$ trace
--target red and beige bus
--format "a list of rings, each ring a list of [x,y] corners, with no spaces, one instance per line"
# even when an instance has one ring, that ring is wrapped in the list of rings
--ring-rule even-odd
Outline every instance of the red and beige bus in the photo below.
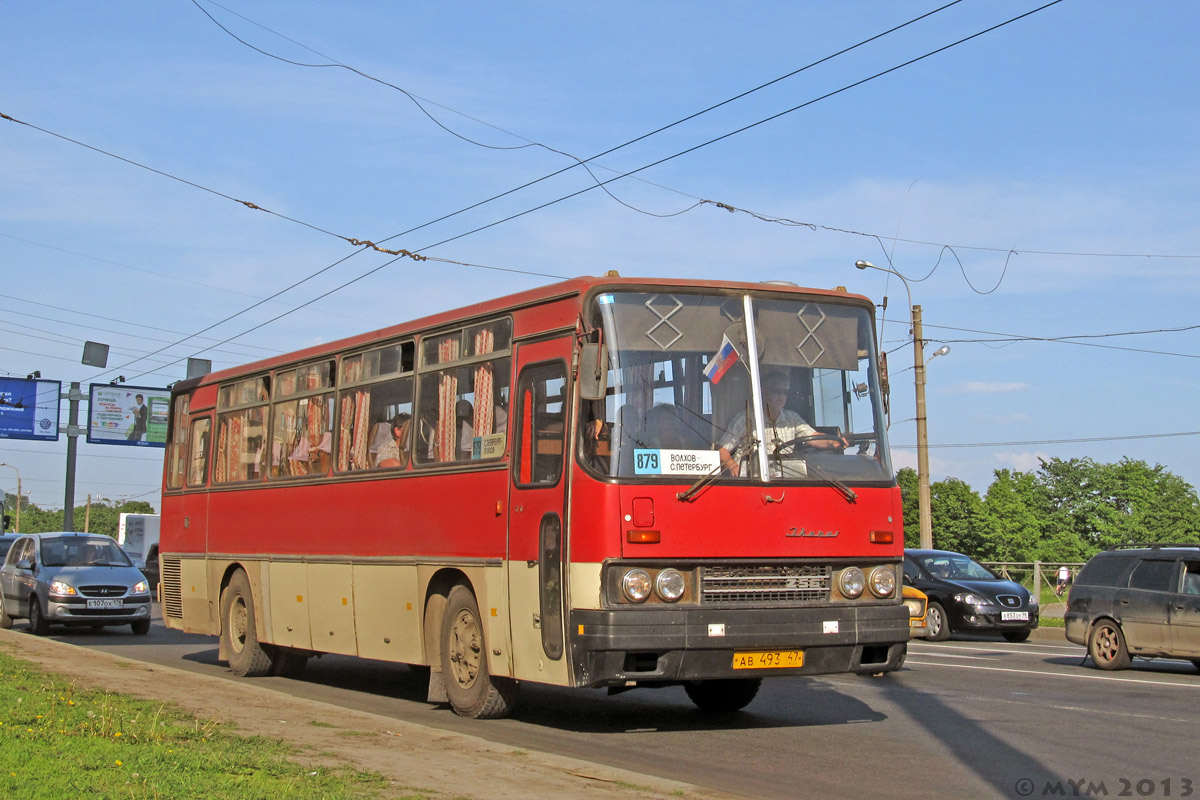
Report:
[[[901,597],[902,502],[889,460],[872,304],[865,297],[786,284],[625,278],[612,274],[567,281],[177,383],[172,393],[161,524],[162,615],[170,628],[219,636],[219,654],[238,676],[297,674],[313,654],[337,653],[423,666],[429,672],[429,699],[468,717],[497,717],[511,711],[520,681],[579,687],[681,686],[702,710],[737,710],[752,701],[763,677],[893,671],[904,661],[909,622]]]

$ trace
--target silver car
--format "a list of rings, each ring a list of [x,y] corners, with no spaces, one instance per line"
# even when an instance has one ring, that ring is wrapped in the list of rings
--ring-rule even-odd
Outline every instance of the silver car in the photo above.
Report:
[[[11,546],[0,571],[0,627],[11,628],[14,619],[28,619],[33,634],[45,636],[51,624],[98,627],[129,624],[135,634],[143,635],[149,633],[151,600],[147,580],[113,539],[105,535],[65,532],[24,535]]]

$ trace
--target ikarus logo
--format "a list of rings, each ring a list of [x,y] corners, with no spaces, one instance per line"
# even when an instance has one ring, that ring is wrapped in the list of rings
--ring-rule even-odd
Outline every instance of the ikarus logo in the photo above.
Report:
[[[791,527],[785,534],[786,537],[799,538],[836,538],[840,532],[835,530],[831,531],[809,531],[803,528]]]

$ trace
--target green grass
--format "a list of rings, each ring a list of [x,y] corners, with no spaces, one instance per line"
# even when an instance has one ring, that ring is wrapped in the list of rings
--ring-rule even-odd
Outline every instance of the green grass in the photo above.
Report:
[[[234,800],[265,798],[356,800],[389,797],[399,788],[382,776],[350,769],[307,766],[288,759],[295,751],[281,742],[260,737],[239,737],[215,721],[198,719],[172,706],[96,690],[80,689],[64,677],[40,671],[30,664],[0,652],[0,797],[19,797],[28,800],[58,800],[65,797],[130,798],[228,798]]]

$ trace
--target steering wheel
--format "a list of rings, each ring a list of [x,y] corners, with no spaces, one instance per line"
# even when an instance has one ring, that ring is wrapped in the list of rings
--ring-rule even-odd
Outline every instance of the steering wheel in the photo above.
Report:
[[[847,443],[843,438],[818,431],[812,434],[803,435],[782,443],[773,448],[772,454],[782,453],[785,449],[790,448],[792,453],[820,451],[832,451],[840,454],[844,453]],[[826,441],[834,443],[833,447],[816,447],[813,442]]]

